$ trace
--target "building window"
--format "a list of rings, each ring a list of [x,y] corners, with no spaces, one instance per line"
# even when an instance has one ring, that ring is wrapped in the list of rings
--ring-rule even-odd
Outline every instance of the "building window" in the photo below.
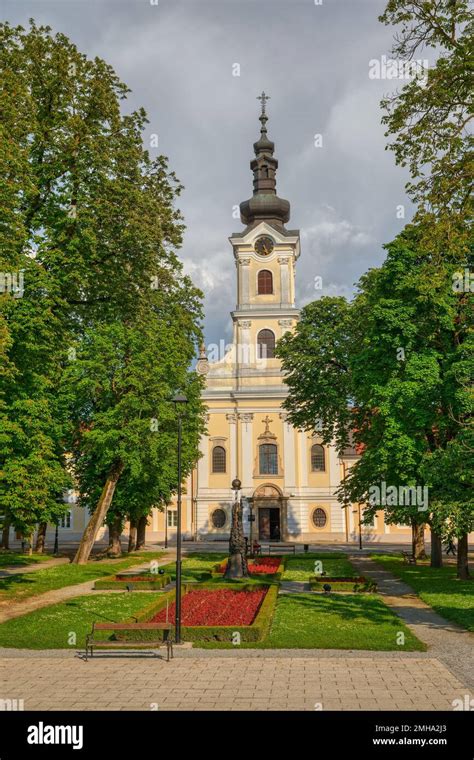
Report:
[[[316,508],[312,514],[312,519],[313,525],[317,528],[325,528],[327,521],[327,516],[325,510],[321,508]]]
[[[272,272],[268,270],[259,271],[257,280],[258,286],[258,294],[266,294],[265,295],[273,293],[273,279]]]
[[[368,510],[364,509],[363,508],[362,515],[362,519],[364,520],[363,525],[370,528],[371,527],[375,528],[377,527],[376,522],[376,516],[374,513],[370,519],[368,516]],[[369,521],[365,522],[366,515],[368,520]]]
[[[274,444],[262,444],[259,448],[259,466],[260,474],[265,475],[278,475],[278,465],[277,446]]]
[[[213,527],[217,529],[223,528],[226,522],[226,512],[222,509],[219,508],[214,510],[211,516],[211,522]]]
[[[212,473],[226,473],[226,452],[224,447],[220,446],[214,446],[212,454]]]
[[[319,444],[314,444],[311,449],[311,467],[312,471],[325,471],[325,454],[323,446]]]
[[[69,510],[60,518],[59,523],[59,527],[63,528],[67,528],[70,529],[72,524],[72,512],[73,511]]]
[[[268,329],[264,329],[259,332],[257,338],[258,354],[258,358],[265,358],[267,359],[274,358],[275,354],[275,336],[273,332]]]
[[[177,528],[178,524],[177,513],[177,509],[168,509],[167,512],[167,523],[168,527],[173,528]]]

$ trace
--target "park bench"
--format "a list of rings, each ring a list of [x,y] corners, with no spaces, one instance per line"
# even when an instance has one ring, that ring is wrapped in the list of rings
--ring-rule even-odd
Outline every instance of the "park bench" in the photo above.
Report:
[[[296,554],[296,544],[269,544],[262,547],[262,551],[271,555],[272,553],[276,554],[287,553],[291,553]]]
[[[402,551],[402,553],[403,559],[405,564],[414,565],[418,564],[417,563],[416,559],[412,554],[408,552]]]
[[[139,623],[100,623],[94,622],[92,628],[91,633],[86,636],[86,655],[85,659],[88,660],[88,654],[90,649],[90,656],[93,657],[93,648],[119,648],[124,649],[129,647],[136,648],[144,648],[151,649],[158,648],[164,644],[167,648],[167,662],[173,655],[173,643],[170,633],[173,629],[172,623],[155,623],[151,622]],[[139,640],[103,640],[96,637],[97,632],[108,631],[112,632],[129,631],[156,631],[156,640],[147,641]]]

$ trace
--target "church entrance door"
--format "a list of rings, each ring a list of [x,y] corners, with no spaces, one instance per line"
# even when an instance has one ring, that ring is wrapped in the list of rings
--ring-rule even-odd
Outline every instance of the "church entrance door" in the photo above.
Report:
[[[259,527],[259,540],[281,540],[280,515],[280,507],[259,507],[258,511]]]

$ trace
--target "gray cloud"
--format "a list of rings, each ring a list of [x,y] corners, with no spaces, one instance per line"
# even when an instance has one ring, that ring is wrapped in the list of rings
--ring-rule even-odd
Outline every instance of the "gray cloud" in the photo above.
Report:
[[[402,83],[368,79],[369,60],[390,52],[393,31],[376,20],[386,4],[384,0],[323,0],[322,7],[309,0],[160,0],[156,7],[147,0],[69,0],[54,2],[47,0],[3,0],[4,16],[10,23],[26,25],[30,16],[68,35],[84,53],[105,58],[133,91],[125,108],[146,107],[150,121],[145,140],[155,133],[159,134],[159,151],[170,157],[170,164],[186,187],[180,205],[188,225],[181,255],[187,270],[206,295],[206,338],[209,343],[230,337],[229,311],[235,304],[235,268],[228,236],[243,227],[232,215],[233,207],[251,194],[250,162],[253,141],[258,137],[258,104],[255,97],[263,88],[269,95],[269,130],[279,160],[278,193],[292,203],[292,217],[288,227],[302,229],[302,252],[297,271],[297,293],[301,305],[323,294],[350,296],[355,281],[368,267],[379,265],[383,258],[382,243],[391,240],[412,214],[404,193],[405,173],[394,165],[392,153],[386,152],[379,103],[381,96]],[[396,219],[396,206],[406,205],[406,220]],[[323,291],[314,291],[314,276],[323,278]],[[323,147],[314,147],[314,134],[322,133]],[[240,77],[232,76],[232,65],[241,64]]]

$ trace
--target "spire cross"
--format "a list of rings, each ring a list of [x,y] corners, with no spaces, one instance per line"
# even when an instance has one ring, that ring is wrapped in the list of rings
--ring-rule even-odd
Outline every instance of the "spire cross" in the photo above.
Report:
[[[263,90],[261,96],[257,96],[257,99],[261,101],[262,115],[265,115],[266,111],[266,101],[270,99],[270,96],[267,96]]]

